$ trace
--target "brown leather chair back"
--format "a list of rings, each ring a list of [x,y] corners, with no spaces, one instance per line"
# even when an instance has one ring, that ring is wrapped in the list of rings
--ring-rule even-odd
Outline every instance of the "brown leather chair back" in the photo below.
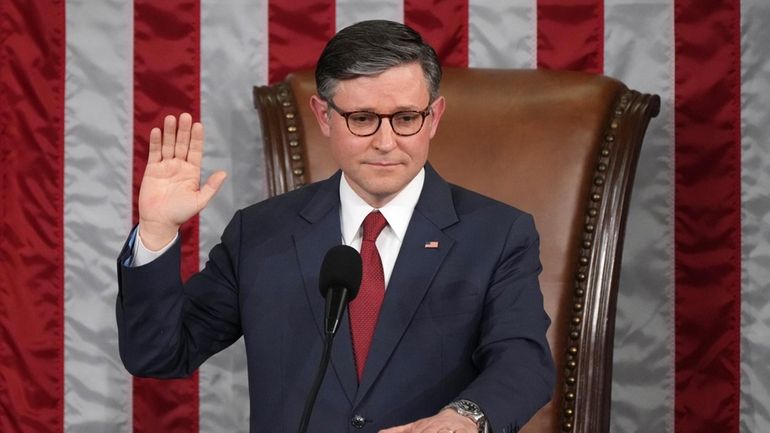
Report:
[[[618,81],[601,75],[556,71],[458,69],[446,68],[440,91],[447,98],[447,108],[431,147],[429,161],[445,179],[512,205],[533,214],[541,239],[542,272],[540,280],[547,311],[554,323],[547,334],[557,366],[557,383],[552,401],[529,422],[523,431],[544,433],[569,432],[592,433],[608,431],[615,307],[624,227],[635,167],[648,121],[659,113],[659,97],[632,91]],[[329,176],[337,167],[331,159],[326,138],[322,136],[307,102],[315,90],[312,70],[292,74],[283,82],[254,89],[255,106],[260,112],[270,194],[278,194]]]

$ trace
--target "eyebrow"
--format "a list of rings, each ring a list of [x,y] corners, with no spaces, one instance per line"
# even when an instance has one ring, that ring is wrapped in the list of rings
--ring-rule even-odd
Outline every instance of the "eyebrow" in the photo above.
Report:
[[[394,111],[392,111],[389,113],[380,113],[381,114],[387,114],[405,111],[413,111],[418,112],[424,109],[426,107],[418,107],[413,105],[411,106],[397,106]],[[350,112],[363,111],[369,112],[378,113],[376,110],[370,107],[366,107],[364,108],[357,108],[350,110]]]

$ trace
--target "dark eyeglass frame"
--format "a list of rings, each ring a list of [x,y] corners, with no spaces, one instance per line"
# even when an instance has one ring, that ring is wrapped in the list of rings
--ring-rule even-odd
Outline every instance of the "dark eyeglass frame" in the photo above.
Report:
[[[409,110],[400,111],[389,114],[382,114],[370,111],[361,110],[345,112],[335,105],[332,100],[326,100],[327,104],[336,112],[345,119],[347,128],[351,134],[360,137],[368,137],[377,133],[381,126],[383,118],[387,118],[391,126],[391,128],[396,135],[404,137],[415,135],[421,131],[426,117],[432,113],[431,105],[432,105],[434,101],[429,102],[428,106],[423,110],[419,111]],[[378,122],[374,131],[368,134],[358,134],[353,131],[349,124],[349,117],[352,115],[362,113],[374,115],[378,118]],[[397,132],[392,122],[392,117],[404,114],[405,113],[420,115],[421,117],[421,122],[419,127],[415,132],[408,134],[402,134]]]

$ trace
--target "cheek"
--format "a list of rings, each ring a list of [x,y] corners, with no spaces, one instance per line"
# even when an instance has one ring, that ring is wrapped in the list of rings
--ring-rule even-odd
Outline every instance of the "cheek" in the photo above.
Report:
[[[412,160],[420,163],[424,163],[427,159],[429,151],[429,138],[427,134],[426,135],[422,140],[411,143],[407,146],[405,148],[407,152],[410,156]]]
[[[356,140],[352,140],[347,136],[341,136],[332,134],[331,139],[331,153],[333,158],[340,168],[349,168],[357,157],[358,155],[362,153],[363,146],[357,143]]]

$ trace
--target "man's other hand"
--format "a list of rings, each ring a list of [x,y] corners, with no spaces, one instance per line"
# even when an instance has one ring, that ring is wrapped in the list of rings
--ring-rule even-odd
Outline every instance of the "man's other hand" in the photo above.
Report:
[[[204,132],[202,124],[198,122],[193,123],[191,115],[187,113],[179,115],[178,126],[176,117],[170,115],[165,117],[162,131],[158,128],[152,128],[150,135],[148,161],[142,181],[138,200],[139,220],[139,234],[145,247],[152,250],[159,250],[173,239],[181,225],[202,210],[219,189],[226,177],[224,170],[213,173],[201,188],[200,183],[201,162],[203,153]]]
[[[477,433],[478,429],[474,422],[468,418],[461,415],[451,409],[444,409],[434,416],[422,419],[416,421],[405,425],[393,427],[381,431],[378,433]]]

